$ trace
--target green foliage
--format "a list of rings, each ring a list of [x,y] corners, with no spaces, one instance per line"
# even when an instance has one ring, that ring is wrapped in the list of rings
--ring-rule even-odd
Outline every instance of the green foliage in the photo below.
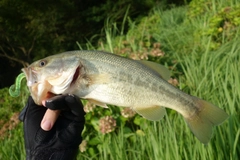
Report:
[[[212,4],[211,1],[212,0],[192,0],[189,4],[188,16],[191,18],[195,18],[196,16],[200,16],[208,12],[206,11],[209,11],[208,8],[208,6]]]
[[[24,144],[24,140],[23,137],[24,137],[22,128],[23,128],[22,124],[20,124],[16,126],[14,130],[9,130],[5,135],[1,135],[0,144],[0,159],[13,160],[22,160],[26,159],[25,148]]]
[[[77,49],[75,42],[77,41],[81,43],[86,39],[90,39],[94,34],[99,33],[103,26],[103,24],[106,18],[110,19],[110,22],[122,22],[122,18],[125,14],[128,7],[129,8],[128,12],[129,16],[136,17],[147,12],[153,6],[155,2],[151,0],[143,1],[136,0],[132,1],[128,0],[115,2],[108,0],[105,3],[93,1],[88,1],[88,3],[73,1],[69,1],[63,0],[58,3],[46,1],[37,2],[23,1],[18,1],[14,0],[12,1],[4,0],[0,2],[0,7],[1,39],[5,44],[0,45],[4,51],[11,51],[10,53],[19,58],[27,62],[34,60],[63,51],[73,49]]]
[[[231,40],[236,36],[240,35],[240,5],[237,0],[228,1],[224,2],[221,0],[217,0],[213,2],[210,0],[206,1],[202,0],[198,1],[199,0],[193,0],[189,5],[188,16],[191,22],[195,18],[205,15],[204,16],[208,17],[207,20],[204,25],[196,34],[196,35],[201,37],[202,38],[208,36],[212,36],[210,44],[211,48],[211,49],[215,50],[221,46],[222,44]]]
[[[135,133],[136,130],[140,128],[141,122],[143,120],[140,116],[135,114],[135,112],[128,108],[122,108],[114,106],[109,106],[109,108],[108,109],[97,106],[88,102],[84,101],[84,109],[87,113],[85,117],[86,122],[85,124],[85,128],[82,134],[82,137],[83,135],[85,141],[87,141],[87,147],[85,146],[81,146],[82,150],[83,150],[91,156],[94,156],[100,152],[103,145],[104,139],[110,135],[115,135],[121,134],[122,131],[124,135],[125,136],[130,135]]]
[[[11,120],[13,117],[13,121],[16,121],[16,117],[15,117],[22,109],[25,106],[27,98],[29,94],[28,89],[26,83],[26,79],[22,80],[20,91],[19,89],[20,94],[18,97],[14,97],[10,96],[9,92],[9,88],[4,88],[0,89],[0,115],[1,119],[0,122],[0,126],[1,130],[0,131],[1,137],[4,137],[6,133],[4,132],[8,130],[8,129],[12,124],[10,124],[12,120]],[[15,124],[13,124],[13,128],[14,126],[15,128]],[[12,128],[11,126],[10,128]]]
[[[1,120],[4,121],[4,122],[8,121],[13,113],[18,112],[23,108],[25,100],[22,98],[26,96],[25,94],[18,97],[11,97],[9,94],[8,88],[2,88],[4,89],[0,89],[0,114]],[[4,124],[3,122],[0,124],[0,128],[2,124]]]
[[[227,7],[223,8],[223,9],[211,18],[209,22],[209,26],[203,34],[206,35],[212,35],[212,48],[215,49],[221,45],[223,43],[229,41],[235,37],[237,33],[238,36],[240,32],[240,27],[239,29],[240,23],[240,5],[237,6],[229,7]]]

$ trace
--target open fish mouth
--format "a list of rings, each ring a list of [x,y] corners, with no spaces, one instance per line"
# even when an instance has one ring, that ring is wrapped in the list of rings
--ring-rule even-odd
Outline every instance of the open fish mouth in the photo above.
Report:
[[[80,66],[78,66],[75,71],[74,76],[73,74],[72,80],[70,86],[75,83],[78,78],[80,74]]]
[[[37,83],[37,77],[36,73],[37,75],[36,70],[35,72],[32,68],[28,67],[29,68],[23,68],[22,70],[26,76],[27,82],[27,86],[30,87],[36,83]]]

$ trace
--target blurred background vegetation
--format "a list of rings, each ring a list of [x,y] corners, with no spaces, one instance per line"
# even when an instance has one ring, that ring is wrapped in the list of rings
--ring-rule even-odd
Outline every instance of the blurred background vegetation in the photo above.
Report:
[[[79,49],[103,50],[134,59],[143,59],[161,63],[171,70],[172,78],[169,82],[187,93],[200,97],[211,102],[224,109],[230,116],[227,122],[216,129],[213,138],[208,146],[202,145],[191,133],[183,121],[181,116],[174,111],[167,110],[168,114],[161,122],[152,122],[143,118],[127,108],[122,108],[111,106],[107,109],[97,107],[85,101],[86,120],[85,129],[83,133],[84,140],[80,148],[79,159],[195,159],[229,159],[234,160],[240,158],[240,147],[239,143],[240,131],[239,107],[240,99],[240,80],[239,76],[240,70],[240,4],[239,0],[128,0],[118,1],[104,0],[100,1],[88,0],[79,1],[75,0],[48,1],[26,0],[21,1],[15,0],[0,0],[0,118],[0,145],[5,147],[0,147],[0,159],[25,159],[22,128],[22,124],[18,120],[18,114],[25,104],[28,94],[25,81],[24,80],[21,96],[16,98],[10,97],[8,93],[8,87],[13,84],[16,77],[20,72],[21,68],[38,59],[65,51]]]

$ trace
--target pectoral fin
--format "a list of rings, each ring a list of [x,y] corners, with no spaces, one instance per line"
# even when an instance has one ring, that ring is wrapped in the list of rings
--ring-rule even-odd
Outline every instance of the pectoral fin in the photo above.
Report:
[[[104,103],[100,102],[96,100],[90,99],[88,99],[90,102],[96,105],[104,108],[108,108],[108,106]]]
[[[92,74],[87,76],[88,84],[88,85],[99,84],[104,84],[109,83],[110,79],[110,75],[105,73],[101,74]]]
[[[152,106],[150,107],[133,107],[133,108],[137,113],[141,115],[145,118],[150,120],[155,121],[159,120],[163,118],[166,112],[165,108],[160,106]]]

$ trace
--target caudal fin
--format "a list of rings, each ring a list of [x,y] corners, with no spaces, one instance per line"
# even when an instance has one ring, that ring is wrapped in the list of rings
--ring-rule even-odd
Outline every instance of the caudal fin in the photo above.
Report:
[[[207,144],[211,138],[212,132],[212,127],[216,125],[218,125],[225,121],[228,117],[228,114],[226,113],[221,109],[208,102],[201,100],[198,99],[197,102],[199,107],[199,111],[193,116],[190,118],[185,118],[186,121],[188,125],[194,134],[202,143]]]

